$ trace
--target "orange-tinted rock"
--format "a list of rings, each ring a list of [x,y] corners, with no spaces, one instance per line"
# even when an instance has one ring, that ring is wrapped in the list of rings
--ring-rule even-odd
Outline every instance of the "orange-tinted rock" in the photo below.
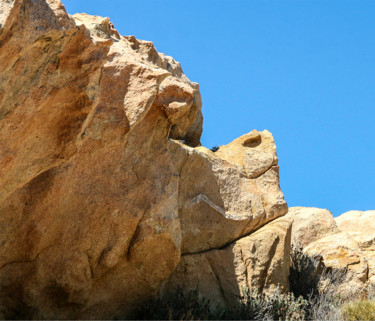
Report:
[[[171,141],[169,147],[177,168],[180,177],[179,190],[179,216],[181,221],[182,243],[182,253],[192,253],[222,247],[256,230],[267,223],[287,213],[287,205],[279,186],[279,174],[277,165],[272,166],[262,175],[256,178],[249,178],[242,166],[241,159],[233,157],[230,162],[223,152],[214,153],[203,147],[192,148],[176,141]],[[259,145],[265,152],[276,155],[273,138],[269,132],[257,132],[258,136],[272,142],[271,150],[266,146]],[[220,147],[229,153],[233,150],[240,155],[236,140],[228,145]],[[243,146],[241,150],[243,154],[251,153],[252,147]]]
[[[181,254],[213,249],[235,242],[246,246],[250,233],[287,212],[287,206],[279,187],[276,150],[272,135],[267,132],[253,132],[226,146],[217,154],[199,146],[202,129],[201,99],[198,84],[189,81],[173,58],[158,53],[151,42],[120,36],[108,19],[84,14],[69,16],[59,0],[0,0],[0,318],[63,319],[104,319],[123,317],[157,291],[162,283],[169,278],[181,260]],[[263,269],[259,281],[267,287],[285,277],[285,268],[278,269],[286,242],[277,240],[277,254],[264,255],[261,266],[275,265],[275,273]],[[262,255],[262,241],[258,239],[253,255]]]
[[[24,1],[14,1],[12,10],[1,30],[0,43],[0,187],[0,253],[1,303],[6,317],[39,318],[110,318],[157,290],[161,282],[168,277],[180,260],[180,227],[177,204],[178,182],[167,146],[169,137],[185,139],[192,145],[199,144],[202,118],[198,86],[184,77],[178,64],[168,57],[158,54],[150,43],[120,37],[107,19],[82,15],[69,17],[59,1]],[[164,111],[172,105],[176,111],[170,115]]]

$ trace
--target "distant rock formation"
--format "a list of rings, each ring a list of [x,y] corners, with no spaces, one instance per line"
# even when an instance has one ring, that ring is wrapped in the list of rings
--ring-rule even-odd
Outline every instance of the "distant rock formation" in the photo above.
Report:
[[[326,268],[344,271],[347,270],[343,283],[339,288],[340,295],[347,296],[366,295],[367,291],[370,286],[375,286],[375,211],[359,212],[361,211],[351,211],[334,218],[328,210],[313,208],[294,207],[290,208],[286,217],[294,221],[292,231],[292,244],[296,246],[300,245],[304,248],[304,252],[312,257],[319,258]]]
[[[67,319],[106,319],[125,316],[159,290],[164,291],[175,284],[194,288],[199,281],[202,290],[210,299],[228,303],[240,294],[241,285],[266,290],[278,284],[287,290],[288,285],[291,220],[282,217],[288,209],[280,188],[275,142],[268,131],[251,131],[215,153],[199,145],[202,128],[201,98],[198,84],[190,82],[174,59],[157,52],[151,42],[120,36],[108,19],[84,14],[68,15],[59,0],[0,0],[0,292],[0,318]]]

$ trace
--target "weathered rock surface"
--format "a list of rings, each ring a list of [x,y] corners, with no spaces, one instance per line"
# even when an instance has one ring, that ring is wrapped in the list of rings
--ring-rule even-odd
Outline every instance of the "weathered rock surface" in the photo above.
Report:
[[[338,233],[324,237],[310,244],[305,248],[305,252],[312,257],[319,257],[326,268],[336,270],[347,271],[343,279],[343,282],[338,291],[341,296],[354,296],[364,294],[366,290],[368,279],[368,264],[366,259],[356,242],[346,233]]]
[[[276,152],[276,146],[271,133],[265,130],[265,131],[261,133],[255,130],[250,133],[242,136],[226,146],[221,146],[217,152],[217,155],[223,159],[239,164],[243,169],[249,178],[255,178],[269,170],[272,166],[276,166],[278,164],[278,160]]]
[[[334,218],[328,210],[312,208],[307,208],[299,207],[297,208],[290,208],[286,217],[294,220],[292,231],[292,242],[299,244],[304,248],[305,253],[312,257],[319,258],[326,268],[337,270],[347,271],[343,283],[339,289],[340,294],[344,296],[352,296],[365,294],[369,285],[375,285],[375,263],[374,259],[375,247],[375,211],[362,212],[358,211],[351,211]]]
[[[183,255],[180,263],[169,279],[165,283],[162,288],[162,292],[167,293],[178,286],[187,290],[194,290],[199,286],[200,294],[223,306],[234,304],[240,295],[243,287],[253,288],[262,291],[271,291],[273,287],[280,285],[284,290],[288,290],[290,244],[291,240],[291,221],[285,218],[280,218],[263,227],[254,233],[237,241],[222,249],[216,249],[193,255],[189,254]]]
[[[359,211],[349,211],[335,218],[337,224],[340,230],[349,234],[352,239],[357,243],[368,262],[369,270],[368,276],[369,282],[375,286],[375,211],[367,211],[363,212]]]
[[[331,212],[325,209],[314,208],[298,207],[291,207],[288,210],[287,218],[288,217],[293,220],[292,237],[292,244],[296,246],[300,246],[305,247],[309,244],[321,238],[329,235],[334,234],[339,232],[337,225]]]
[[[214,153],[204,147],[192,148],[175,141],[170,141],[169,148],[171,154],[180,178],[179,189],[179,215],[181,223],[182,243],[182,253],[193,253],[221,247],[257,229],[266,223],[286,213],[287,206],[279,187],[278,166],[272,166],[262,175],[257,178],[250,178],[242,165],[241,160],[234,157],[229,161],[223,157],[223,153]],[[255,133],[259,138],[263,137],[272,142],[271,151],[261,143],[259,143],[268,153],[272,153],[276,157],[272,135],[268,131],[262,132],[254,131],[242,137],[252,137]],[[240,149],[244,155],[253,147],[243,146],[237,146],[239,142],[235,141],[219,149],[225,149],[229,153],[233,150],[239,154]],[[263,167],[263,162],[258,166]]]
[[[214,153],[199,146],[202,129],[201,99],[198,85],[188,80],[178,63],[171,58],[157,52],[151,42],[120,36],[108,19],[81,14],[69,16],[59,0],[0,0],[0,311],[0,317],[9,318],[62,319],[106,319],[118,316],[122,317],[156,291],[186,259],[208,260],[201,252],[213,252],[218,268],[238,270],[223,296],[231,296],[241,283],[263,288],[279,283],[286,287],[289,223],[285,221],[266,224],[286,213],[287,206],[279,187],[277,159],[274,141],[270,133],[253,131]],[[202,271],[211,269],[208,263],[201,266]],[[242,251],[247,259],[237,262]],[[218,262],[221,257],[230,261]]]

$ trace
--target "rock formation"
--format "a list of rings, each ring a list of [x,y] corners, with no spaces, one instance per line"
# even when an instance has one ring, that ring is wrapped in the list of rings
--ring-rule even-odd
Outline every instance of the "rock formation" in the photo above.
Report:
[[[366,258],[368,266],[368,273],[367,277],[369,284],[375,285],[375,210],[371,211],[367,211],[363,212],[359,211],[350,211],[343,214],[335,218],[335,220],[340,230],[345,233],[349,234],[350,238],[357,243],[360,250],[364,257]]]
[[[69,16],[59,0],[0,0],[0,314],[1,318],[67,319],[106,319],[126,316],[149,297],[173,284],[195,285],[199,280],[210,298],[225,301],[239,294],[242,284],[263,290],[279,284],[286,289],[288,284],[290,232],[291,220],[281,218],[287,211],[287,206],[279,187],[276,148],[270,132],[252,131],[214,153],[199,145],[202,126],[201,101],[198,84],[191,82],[174,59],[157,52],[151,42],[120,36],[108,19],[84,14]]]
[[[298,207],[296,208],[290,208],[286,217],[294,221],[292,231],[292,243],[297,246],[300,245],[304,248],[304,252],[312,257],[319,258],[325,267],[336,270],[346,271],[345,277],[342,284],[339,288],[340,295],[347,296],[365,295],[370,285],[375,287],[375,211],[359,212],[361,211],[351,211],[334,218],[328,210],[312,208],[306,208]]]
[[[298,245],[304,247],[325,236],[337,233],[339,231],[337,225],[333,216],[331,212],[325,209],[312,208],[298,207],[290,207],[287,216],[293,221],[292,244],[296,246]]]
[[[347,270],[344,292],[365,293],[368,286],[375,283],[375,211],[346,213],[335,219],[328,210],[301,207],[288,209],[279,185],[279,170],[274,139],[268,131],[253,131],[214,152],[200,145],[203,121],[199,86],[185,76],[179,63],[172,58],[157,52],[151,42],[139,40],[132,36],[120,36],[108,18],[82,14],[68,15],[60,0],[0,0],[0,317],[31,319],[99,319],[124,318],[158,292],[164,295],[179,285],[188,291],[199,285],[201,294],[222,305],[230,305],[239,297],[242,286],[270,292],[277,285],[288,291],[290,243],[302,245],[306,253],[319,258],[327,268]]]

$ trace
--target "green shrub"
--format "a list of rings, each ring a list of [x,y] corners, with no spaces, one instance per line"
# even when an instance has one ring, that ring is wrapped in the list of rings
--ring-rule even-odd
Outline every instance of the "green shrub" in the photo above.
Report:
[[[296,299],[293,293],[282,294],[278,288],[277,290],[266,297],[266,315],[270,316],[272,320],[290,320],[288,321],[297,320],[304,320],[306,314],[305,310],[308,304],[308,302],[301,296]]]
[[[264,299],[265,297],[264,295],[260,294],[255,290],[247,288],[243,288],[241,298],[237,301],[232,303],[231,308],[225,309],[219,319],[226,320],[262,320],[265,315],[266,311],[266,303]]]
[[[356,301],[347,303],[342,306],[342,313],[344,320],[349,321],[371,321],[375,320],[375,302],[373,301],[365,300],[363,301]]]

